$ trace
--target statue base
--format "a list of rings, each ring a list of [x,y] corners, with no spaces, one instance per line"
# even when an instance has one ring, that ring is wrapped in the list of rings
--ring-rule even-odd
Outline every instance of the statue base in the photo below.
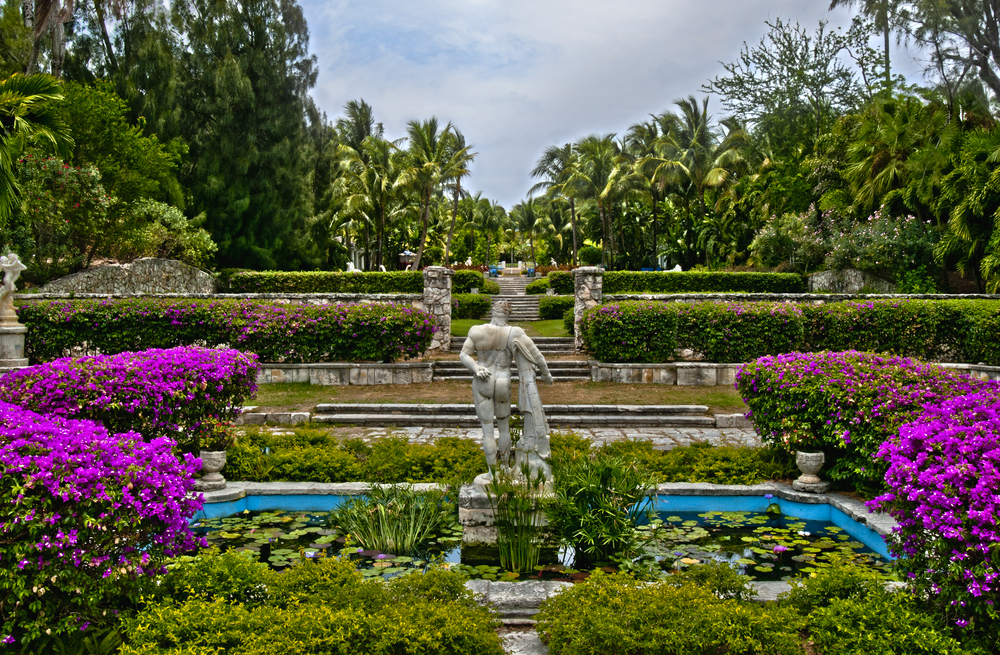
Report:
[[[0,323],[0,374],[8,371],[28,367],[28,359],[24,357],[24,344],[27,328],[20,323]]]
[[[490,545],[495,545],[497,540],[494,511],[484,487],[492,482],[492,474],[484,473],[477,476],[472,484],[462,485],[459,492],[459,522],[463,527],[463,544]],[[551,480],[545,486],[543,496],[552,497]],[[547,525],[545,518],[540,516],[540,525]]]

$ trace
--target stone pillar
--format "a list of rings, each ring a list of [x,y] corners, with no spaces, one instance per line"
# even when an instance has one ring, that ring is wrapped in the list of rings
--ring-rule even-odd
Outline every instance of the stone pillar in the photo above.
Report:
[[[580,324],[584,311],[601,303],[603,296],[603,269],[599,267],[579,267],[574,270],[575,296],[574,319],[575,347],[577,351],[583,350],[582,336]]]
[[[423,303],[425,311],[433,315],[439,330],[434,334],[428,352],[449,352],[451,342],[451,295],[453,270],[445,267],[429,266],[423,270],[424,287],[423,294]]]

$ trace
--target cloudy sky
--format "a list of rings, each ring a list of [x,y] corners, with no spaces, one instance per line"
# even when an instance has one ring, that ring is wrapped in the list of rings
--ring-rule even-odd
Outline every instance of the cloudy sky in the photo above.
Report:
[[[345,101],[362,98],[372,106],[390,138],[404,137],[406,122],[435,116],[442,122],[453,121],[478,153],[467,187],[498,200],[508,208],[523,198],[532,183],[528,173],[546,146],[571,142],[592,133],[624,132],[630,125],[672,107],[672,101],[698,92],[702,84],[724,71],[719,61],[734,62],[745,40],[754,45],[766,31],[765,20],[792,18],[813,31],[819,20],[828,20],[831,27],[850,25],[850,13],[843,9],[827,11],[829,0],[620,0],[300,0],[311,30],[311,48],[318,58],[320,73],[313,97],[332,120],[339,116]],[[900,47],[893,62],[917,80],[920,66]],[[717,99],[709,107],[722,113]]]

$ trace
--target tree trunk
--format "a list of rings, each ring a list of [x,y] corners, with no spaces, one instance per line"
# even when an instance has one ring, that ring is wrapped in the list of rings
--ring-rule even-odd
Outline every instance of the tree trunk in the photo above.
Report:
[[[888,0],[883,0],[881,9],[884,33],[884,58],[886,90],[891,94],[892,88],[892,84],[890,64],[890,28],[888,11]]]
[[[571,222],[573,241],[573,264],[575,267],[578,263],[578,248],[577,237],[576,220],[575,203],[574,199],[570,196]]]
[[[384,264],[383,257],[384,259],[384,228],[385,218],[384,216],[385,212],[384,207],[380,208],[377,241],[377,246],[378,250],[377,255],[376,266],[377,270],[381,270],[381,268]]]
[[[657,222],[656,203],[655,198],[653,198],[652,219],[652,230],[653,252],[653,266],[654,270],[658,268],[658,243]]]
[[[461,191],[459,178],[456,183],[451,221],[447,238],[445,252],[445,265],[450,265],[450,247],[452,242],[453,232],[455,226],[458,208],[459,196]]]
[[[113,45],[108,35],[103,0],[95,0],[94,5],[97,15],[100,28],[101,38],[107,54],[107,59],[110,65],[111,73],[114,74],[118,72],[118,63],[117,58],[114,52]]]
[[[608,249],[607,234],[607,228],[606,217],[603,204],[599,202],[599,213],[601,222],[602,232],[602,265],[607,266],[606,255]]]
[[[420,270],[420,265],[426,240],[428,230],[429,216],[429,207],[431,192],[429,188],[425,193],[425,200],[423,209],[421,214],[422,222],[422,231],[416,259],[411,270]]]
[[[370,227],[367,220],[364,227],[364,237],[365,253],[363,270],[368,271],[372,270],[371,261],[372,263],[370,240]]]

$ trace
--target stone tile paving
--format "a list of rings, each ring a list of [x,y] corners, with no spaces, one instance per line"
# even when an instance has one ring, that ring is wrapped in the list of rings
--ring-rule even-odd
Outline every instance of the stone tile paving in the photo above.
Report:
[[[739,445],[758,446],[762,443],[754,430],[743,428],[703,428],[693,427],[657,428],[653,427],[627,428],[579,428],[571,430],[589,439],[596,444],[633,439],[651,440],[657,449],[668,450],[678,446],[686,446],[696,443],[706,442],[715,445]],[[440,437],[457,437],[465,439],[481,440],[481,430],[477,428],[405,427],[343,427],[331,429],[334,434],[341,437],[356,437],[371,441],[390,436],[406,436],[410,443],[419,444],[431,443]],[[271,428],[279,433],[284,428]]]

